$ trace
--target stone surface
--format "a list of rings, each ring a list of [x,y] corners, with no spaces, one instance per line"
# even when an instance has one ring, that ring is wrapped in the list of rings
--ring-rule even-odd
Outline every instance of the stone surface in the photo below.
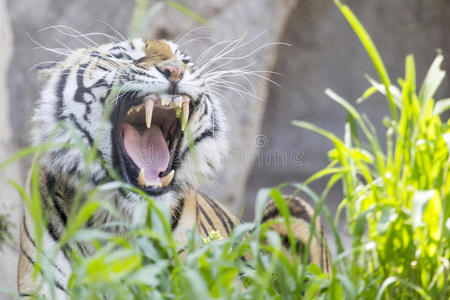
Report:
[[[15,164],[8,167],[0,171],[0,213],[8,217],[9,221],[15,225],[9,229],[15,240],[9,241],[0,245],[0,284],[2,288],[6,288],[15,291],[16,287],[16,277],[18,245],[17,241],[18,233],[18,226],[21,203],[17,193],[12,186],[7,183],[6,178],[20,182],[19,165]],[[0,100],[0,161],[2,161],[16,150],[12,128],[8,118],[9,106],[9,96],[6,82],[7,80],[7,74],[11,57],[13,51],[11,26],[5,1],[0,0]],[[6,295],[0,294],[0,299],[9,299]]]

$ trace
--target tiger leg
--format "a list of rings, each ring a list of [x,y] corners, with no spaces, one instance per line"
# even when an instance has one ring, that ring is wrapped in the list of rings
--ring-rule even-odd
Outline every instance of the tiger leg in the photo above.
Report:
[[[31,219],[28,213],[25,213],[20,226],[20,249],[18,267],[18,289],[19,295],[25,299],[31,298],[35,295],[45,296],[48,299],[69,299],[68,295],[66,291],[67,282],[71,273],[70,265],[62,251],[59,251],[54,259],[50,258],[49,255],[57,244],[47,231],[43,236],[43,249],[39,251],[35,238],[34,231]],[[39,256],[50,264],[50,271],[53,275],[55,289],[53,295],[49,283],[43,280],[43,272],[41,269],[35,278],[34,273]]]
[[[316,217],[314,226],[312,226],[314,211],[311,206],[301,199],[297,197],[285,197],[290,214],[290,227],[296,240],[296,249],[300,254],[304,253],[309,242],[310,236],[312,234],[309,250],[309,257],[308,262],[314,263],[321,267],[324,272],[330,272],[330,257],[328,249],[326,234],[318,216]],[[275,203],[271,201],[265,205],[263,213],[262,223],[276,219],[280,220],[269,228],[279,234],[285,251],[288,252],[290,248],[290,242],[288,236],[288,228],[281,215]],[[315,230],[311,234],[311,228]]]

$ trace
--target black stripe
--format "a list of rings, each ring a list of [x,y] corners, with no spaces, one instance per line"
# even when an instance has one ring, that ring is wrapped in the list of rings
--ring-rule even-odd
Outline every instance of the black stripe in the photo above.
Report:
[[[264,216],[262,218],[261,223],[263,223],[271,219],[273,219],[279,216],[280,216],[280,214],[277,207],[275,207],[275,208],[268,211],[269,212],[264,212]]]
[[[49,198],[54,201],[52,201],[54,207],[64,225],[68,224],[67,223],[67,216],[64,210],[61,206],[58,200],[58,198],[62,198],[63,197],[58,197],[58,195],[62,195],[57,191],[55,191],[56,180],[54,175],[50,173],[46,173],[46,184],[49,196]]]
[[[46,175],[46,182],[47,190],[49,191],[53,190],[53,186],[54,187],[56,183],[56,179],[54,175],[52,174],[47,172]]]
[[[71,162],[73,164],[72,168],[66,173],[70,176],[74,176],[78,171],[79,160],[77,159],[76,159]]]
[[[86,93],[90,94],[95,100],[95,97],[90,90],[90,88],[86,88],[84,85],[83,80],[84,74],[89,65],[89,63],[86,63],[79,65],[77,72],[77,88],[76,90],[73,98],[75,102],[85,104],[85,111],[84,116],[83,116],[86,121],[88,121],[88,116],[91,112],[91,107],[92,101],[86,101],[84,98],[84,94]]]
[[[199,223],[201,228],[203,229],[205,235],[206,235],[207,237],[208,233],[203,223],[201,221],[200,223],[199,214],[199,203],[197,199],[196,210],[196,219],[197,223]]]
[[[53,224],[50,219],[47,225],[48,231],[51,236],[56,242],[59,241],[60,237],[60,235],[56,230],[56,229],[53,225]]]
[[[178,204],[173,210],[171,221],[172,230],[176,230],[175,229],[177,226],[182,212],[184,207],[184,200],[185,202],[184,196],[182,199],[178,200]]]
[[[296,248],[296,252],[299,254],[304,254],[306,250],[306,245],[301,241],[297,239],[296,240],[295,246]],[[281,239],[282,239],[282,244],[284,248],[289,249],[291,248],[290,242],[288,236],[279,234]],[[311,263],[311,253],[309,253],[307,263]]]
[[[110,70],[107,68],[99,64],[98,64],[95,66],[99,69],[103,71],[109,72]]]
[[[210,137],[212,137],[214,133],[211,128],[208,128],[198,137],[194,140],[193,144],[194,146],[200,142],[204,139]],[[184,160],[185,157],[187,153],[190,149],[189,145],[183,152],[180,157],[180,161]]]
[[[290,214],[295,217],[303,220],[309,223],[311,222],[311,217],[305,208],[305,206],[296,198],[292,198],[290,199],[289,200],[289,204],[293,205],[293,206],[298,209],[296,210],[291,209],[294,207],[289,207]]]
[[[201,112],[201,116],[198,119],[198,123],[202,123],[203,119],[204,117],[205,119],[205,115],[206,117],[209,111],[208,104],[207,100],[206,102],[205,100],[203,107],[204,108],[202,114]]]
[[[76,244],[82,255],[86,257],[88,256],[85,250],[80,244],[81,243],[76,243]]]
[[[36,242],[32,238],[29,232],[28,228],[26,224],[26,219],[24,214],[23,219],[23,226],[25,234],[32,244],[35,249],[39,251],[38,246],[37,248]],[[43,254],[51,263],[58,271],[64,275],[66,274],[44,253]],[[22,243],[20,246],[22,247]]]
[[[290,198],[288,204],[290,204],[288,207],[290,215],[295,218],[304,220],[305,222],[310,223],[311,221],[311,217],[299,200],[295,198]],[[263,219],[262,217],[262,222],[264,222],[270,219],[272,219],[281,215],[278,209],[278,208],[273,201],[272,201],[267,204],[267,205],[265,209]],[[294,207],[298,209],[293,209]]]
[[[37,249],[36,243],[32,237],[31,236],[29,232],[28,228],[26,224],[26,219],[24,214],[23,216],[23,221],[22,221],[23,223],[24,231],[27,237],[35,248]]]
[[[35,263],[28,253],[25,250],[22,246],[23,245],[20,245],[20,249],[29,262],[30,264],[35,265]],[[57,280],[55,280],[55,286],[59,289],[61,290],[67,294],[67,292]],[[44,275],[41,269],[40,272],[43,276]],[[61,270],[60,272],[62,273]]]
[[[108,84],[104,79],[106,86],[107,90],[105,95],[104,96],[100,98],[100,103],[104,106],[106,100],[109,96],[112,90],[111,84]]]
[[[130,70],[132,73],[129,75],[137,75],[142,76],[148,79],[155,79],[158,77],[149,74],[146,72],[142,70],[141,70],[139,66],[135,66],[137,67]]]
[[[60,204],[58,200],[59,200],[59,196],[58,198],[55,194],[55,197],[52,197],[54,206],[60,218],[64,225],[65,227],[67,223],[67,216],[63,208]]]
[[[70,72],[70,68],[66,68],[68,69],[63,70],[61,74],[61,76],[57,84],[56,89],[56,95],[58,99],[57,104],[56,112],[55,113],[55,117],[58,121],[63,119],[64,93],[65,86],[67,81],[67,77],[68,77]]]
[[[32,295],[33,294],[23,293],[19,293],[19,295],[18,293],[19,297],[31,297]]]
[[[80,125],[75,116],[72,112],[69,116],[70,119],[74,124],[77,128],[78,129],[82,132],[87,139],[91,147],[92,145],[93,147],[93,139],[89,132]]]
[[[210,160],[206,160],[207,165],[214,171],[217,171],[215,167],[213,165]]]
[[[35,263],[33,259],[31,257],[25,250],[26,249],[24,249],[22,244],[20,244],[20,248],[21,252],[22,252],[29,262],[30,264],[34,265]]]
[[[221,221],[222,225],[227,233],[228,236],[230,232],[230,230],[227,225],[227,224],[224,219],[220,210],[214,205],[213,205],[208,201],[207,201],[211,208],[215,213],[219,220]]]
[[[204,235],[207,236],[208,236],[208,232],[205,227],[203,223],[201,221],[200,224],[204,232]]]
[[[200,205],[199,207],[201,212],[207,221],[210,226],[212,230],[215,230],[215,228],[211,220],[207,214],[206,214],[204,210]],[[207,234],[209,233],[207,232],[206,232]]]
[[[196,219],[198,222],[199,218],[199,208],[198,199],[196,202]]]
[[[207,196],[205,195],[206,200],[208,201],[210,205],[215,207],[215,210],[220,212],[220,214],[218,214],[219,218],[221,221],[228,234],[230,233],[234,226],[234,224],[225,211],[213,200]],[[226,222],[223,220],[223,216],[225,216]],[[227,226],[228,224],[228,228]]]
[[[109,49],[110,53],[112,51],[126,51],[126,47],[125,49],[124,47],[119,45],[116,45]]]
[[[55,286],[62,291],[67,294],[69,293],[65,290],[65,289],[61,284],[60,282],[55,279]]]

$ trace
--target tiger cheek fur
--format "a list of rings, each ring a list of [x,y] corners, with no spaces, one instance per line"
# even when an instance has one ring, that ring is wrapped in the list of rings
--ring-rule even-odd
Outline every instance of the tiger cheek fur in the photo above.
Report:
[[[220,204],[197,191],[199,187],[219,170],[227,151],[226,124],[220,102],[210,94],[204,77],[189,57],[185,54],[172,41],[136,39],[134,40],[102,45],[91,49],[80,49],[73,52],[64,60],[41,70],[41,75],[46,81],[33,118],[33,144],[51,143],[71,146],[52,149],[36,158],[39,168],[39,188],[47,221],[47,229],[44,236],[44,249],[36,249],[33,224],[29,212],[25,210],[20,233],[21,251],[19,261],[19,292],[24,296],[31,295],[40,284],[31,278],[37,252],[47,253],[59,240],[64,231],[76,192],[87,193],[96,186],[114,179],[108,170],[114,170],[123,181],[140,189],[154,199],[168,204],[171,208],[171,223],[175,239],[179,242],[185,242],[187,230],[197,229],[202,236],[215,229],[227,237],[239,220]],[[58,300],[67,297],[66,285],[71,272],[70,262],[66,250],[77,249],[84,255],[90,255],[95,251],[89,245],[82,243],[68,243],[52,263],[55,269]],[[108,201],[118,209],[124,219],[128,220],[142,198],[137,193],[121,190],[101,194],[103,201]],[[311,244],[318,249],[311,249],[313,261],[328,270],[328,258],[323,240]],[[310,207],[300,199],[292,202],[293,217],[303,221],[309,221],[304,216],[312,213]],[[88,226],[99,227],[115,219],[105,211],[98,211],[89,222]],[[94,149],[99,158],[88,164],[78,141],[87,149]],[[269,203],[268,219],[280,217],[277,212]],[[44,284],[38,293],[48,295],[48,287]],[[300,235],[308,230],[307,226],[298,225]],[[319,221],[315,231],[324,233]],[[285,234],[285,227],[281,227],[278,231]],[[294,215],[297,211],[301,207],[302,214]],[[305,239],[299,236],[298,241],[303,243]]]

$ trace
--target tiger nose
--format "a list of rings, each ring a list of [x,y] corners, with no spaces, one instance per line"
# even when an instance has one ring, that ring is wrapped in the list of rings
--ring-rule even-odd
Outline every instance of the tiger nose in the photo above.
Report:
[[[175,63],[169,63],[158,67],[157,69],[167,78],[170,82],[175,83],[179,82],[183,76],[184,72],[184,68],[180,65]]]

